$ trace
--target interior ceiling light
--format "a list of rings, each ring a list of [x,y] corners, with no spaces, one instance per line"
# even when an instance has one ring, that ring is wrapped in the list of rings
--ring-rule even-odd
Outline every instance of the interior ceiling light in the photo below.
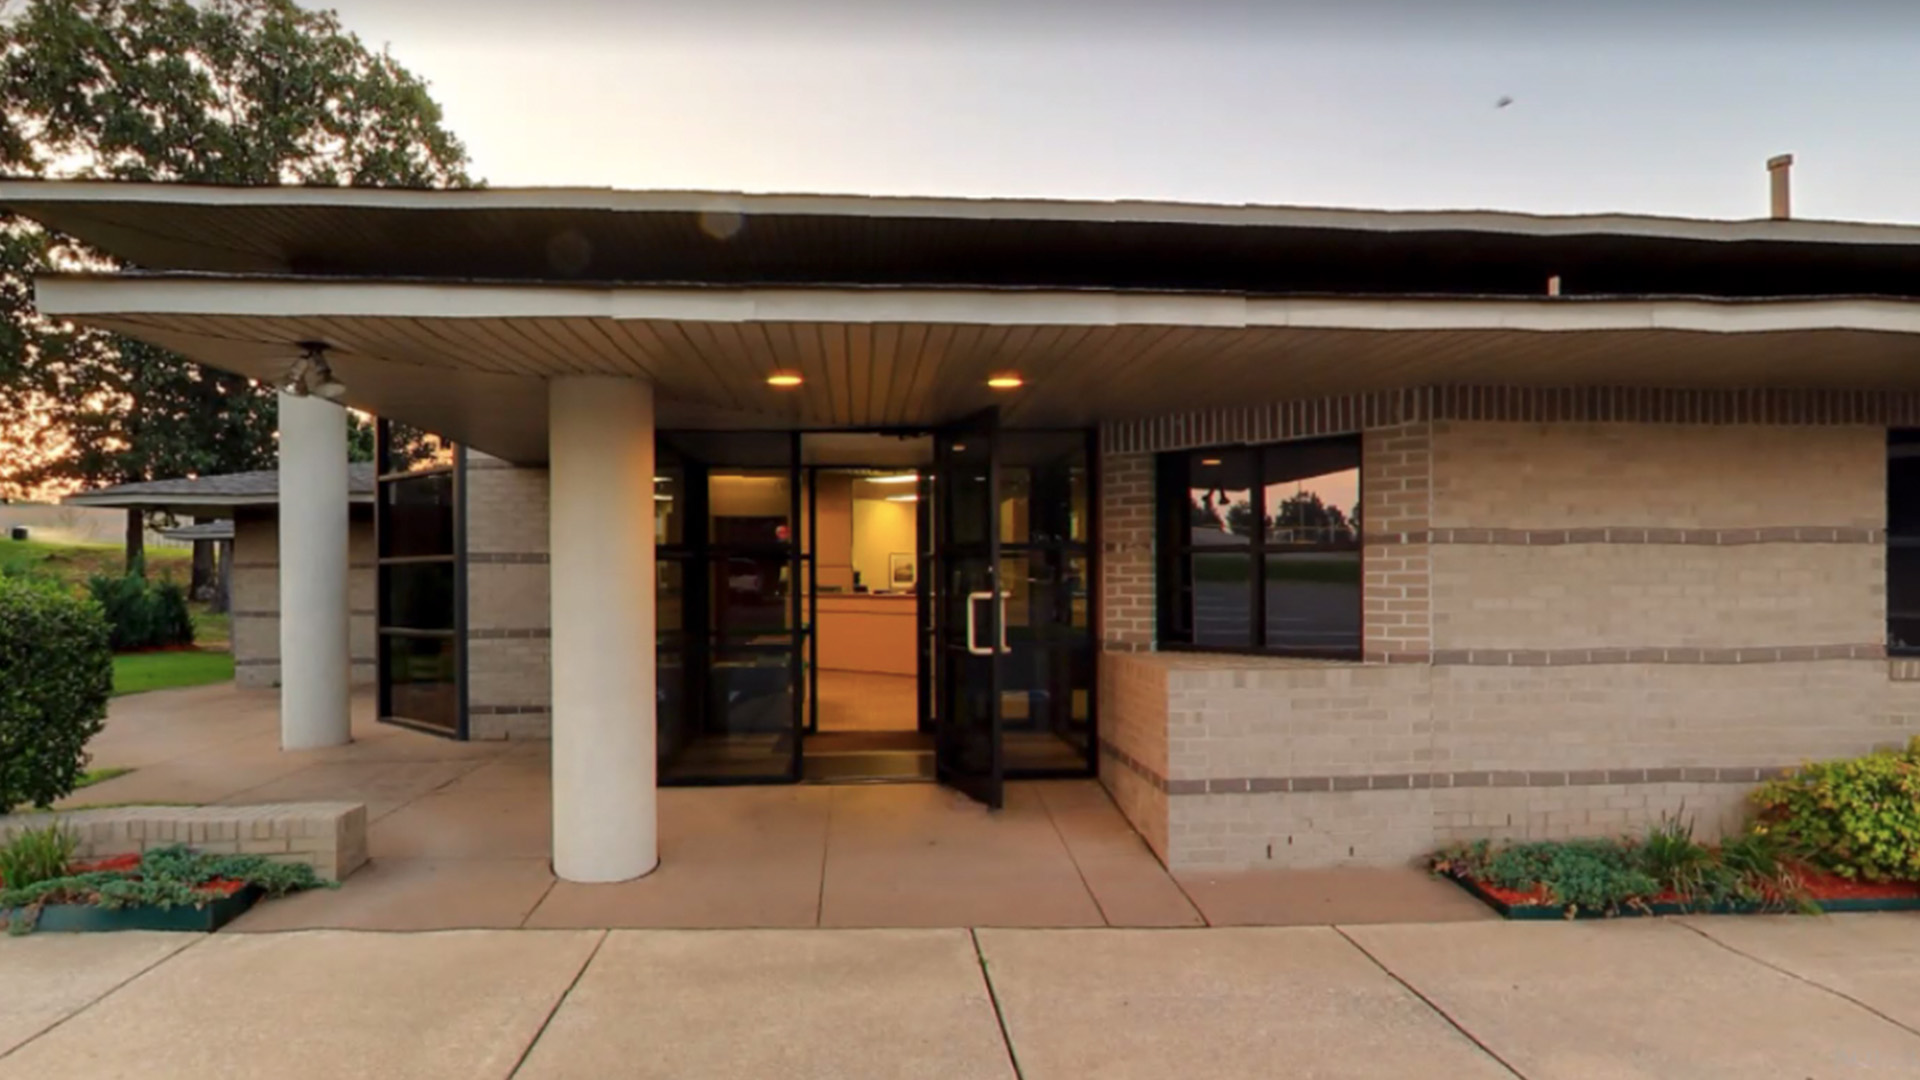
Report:
[[[990,388],[1001,390],[1015,389],[1021,387],[1025,381],[1018,373],[1010,372],[1005,372],[990,376],[986,382]]]
[[[907,473],[903,474],[862,478],[867,482],[878,484],[895,484],[912,483],[918,480],[918,473]]]
[[[768,385],[779,388],[787,388],[796,387],[802,384],[803,380],[799,373],[788,371],[777,371],[767,376],[766,381]]]
[[[919,498],[917,494],[901,494],[887,496],[885,501],[902,502],[917,502]]]
[[[347,387],[334,376],[326,357],[327,345],[317,342],[301,342],[302,355],[290,368],[279,388],[294,396],[318,396],[329,401],[337,401],[347,393]]]
[[[1200,464],[1204,466],[1218,466],[1222,464],[1222,460],[1218,458],[1205,458],[1201,460]]]

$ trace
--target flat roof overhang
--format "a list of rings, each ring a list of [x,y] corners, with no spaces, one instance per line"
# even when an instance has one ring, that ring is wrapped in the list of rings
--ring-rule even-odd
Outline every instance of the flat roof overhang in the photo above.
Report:
[[[1920,296],[1920,227],[1807,220],[1721,221],[1621,214],[1544,215],[1478,210],[1404,211],[1132,201],[918,198],[582,189],[423,190],[308,187],[225,187],[154,183],[0,180],[0,208],[24,214],[143,269],[241,274],[651,284],[968,286],[1360,294],[1543,295],[1552,276],[1568,295],[1696,295],[1772,297],[1832,294]]]
[[[1362,298],[1026,290],[611,288],[548,285],[238,279],[198,275],[55,276],[38,281],[38,302],[45,313],[148,340],[206,364],[270,381],[281,378],[305,341],[324,341],[349,405],[416,425],[518,463],[546,459],[546,378],[566,374],[644,376],[656,382],[661,428],[925,428],[997,403],[1012,427],[1071,427],[1214,408],[1422,385],[1920,389],[1920,303],[1876,297],[1741,301],[1688,298]],[[1005,394],[986,387],[988,375],[1016,370],[1027,385]],[[801,372],[803,386],[779,391],[764,382],[773,369]]]

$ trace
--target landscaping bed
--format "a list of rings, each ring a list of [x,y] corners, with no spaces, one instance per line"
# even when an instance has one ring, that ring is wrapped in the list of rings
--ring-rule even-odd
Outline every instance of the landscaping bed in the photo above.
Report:
[[[1610,907],[1580,907],[1558,903],[1543,884],[1527,891],[1505,888],[1460,871],[1447,870],[1442,874],[1507,918],[1518,920],[1547,920],[1713,914],[1757,914],[1817,910],[1829,913],[1920,910],[1920,883],[1905,882],[1873,883],[1849,881],[1836,876],[1807,872],[1796,904],[1781,900],[1750,899],[1692,900],[1664,890],[1651,896],[1631,898]]]
[[[84,932],[129,930],[214,931],[244,912],[260,899],[327,885],[305,864],[276,863],[255,855],[219,855],[196,852],[182,845],[92,861],[71,860],[72,840],[54,828],[21,835],[0,851],[0,921],[12,935],[33,931]]]
[[[1744,831],[1713,844],[1696,843],[1689,819],[1665,816],[1642,836],[1495,844],[1488,841],[1452,845],[1432,855],[1428,865],[1511,919],[1590,918],[1647,915],[1846,912],[1920,910],[1920,737],[1901,749],[1888,748],[1859,758],[1812,764],[1760,786],[1750,796],[1756,812]]]

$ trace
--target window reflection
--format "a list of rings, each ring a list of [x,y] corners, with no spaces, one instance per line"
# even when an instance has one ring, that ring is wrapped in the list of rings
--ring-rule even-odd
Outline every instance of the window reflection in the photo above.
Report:
[[[1235,450],[1188,454],[1187,485],[1189,502],[1188,543],[1195,548],[1246,546],[1258,535],[1258,516],[1253,500],[1253,457],[1249,451]]]
[[[1163,455],[1160,465],[1163,521],[1161,534],[1167,546],[1159,572],[1161,641],[1201,648],[1256,649],[1306,655],[1357,656],[1361,647],[1360,445],[1358,436],[1278,444],[1259,448],[1228,448]]]
[[[764,546],[789,544],[792,539],[792,489],[787,471],[751,470],[716,471],[709,474],[708,487],[710,528],[709,541],[713,546]]]

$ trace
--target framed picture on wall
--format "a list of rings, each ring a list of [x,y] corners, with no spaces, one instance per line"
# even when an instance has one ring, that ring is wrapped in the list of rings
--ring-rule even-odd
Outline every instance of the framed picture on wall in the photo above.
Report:
[[[889,553],[889,565],[888,588],[894,590],[913,589],[917,580],[917,566],[915,554],[908,552]]]

